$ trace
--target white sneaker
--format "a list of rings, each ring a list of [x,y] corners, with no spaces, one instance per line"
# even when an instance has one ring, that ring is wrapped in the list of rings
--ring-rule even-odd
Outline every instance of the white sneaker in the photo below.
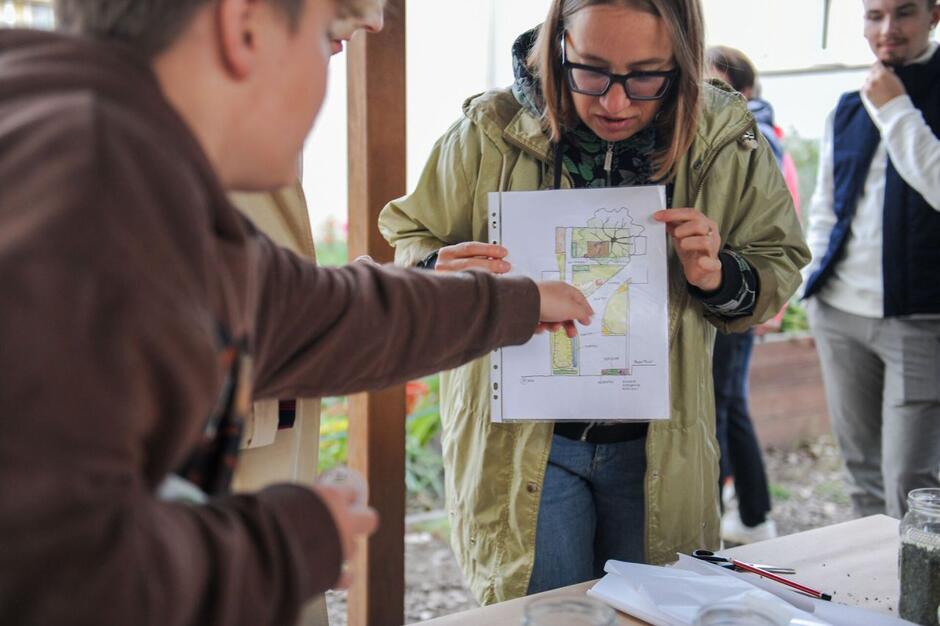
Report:
[[[728,479],[722,486],[721,493],[721,500],[726,511],[736,507],[736,492],[733,480]]]
[[[721,537],[724,541],[740,545],[754,543],[771,539],[777,538],[777,530],[775,522],[770,519],[754,527],[747,526],[743,523],[737,510],[729,510],[721,517]]]

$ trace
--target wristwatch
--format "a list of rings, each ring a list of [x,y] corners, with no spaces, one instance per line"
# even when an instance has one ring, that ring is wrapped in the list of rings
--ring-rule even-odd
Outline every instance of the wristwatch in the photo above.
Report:
[[[435,250],[429,254],[423,259],[417,263],[416,267],[420,269],[433,270],[435,269],[438,258],[439,251]]]

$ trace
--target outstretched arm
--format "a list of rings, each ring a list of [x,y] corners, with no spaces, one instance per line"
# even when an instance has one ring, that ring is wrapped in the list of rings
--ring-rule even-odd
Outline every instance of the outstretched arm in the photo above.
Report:
[[[456,367],[499,347],[528,342],[540,322],[563,323],[579,320],[586,324],[593,312],[581,293],[569,285],[549,282],[536,283],[525,277],[498,277],[480,270],[445,274],[357,263],[341,268],[318,268],[258,237],[262,253],[262,287],[258,303],[258,332],[254,348],[257,373],[255,388],[257,397],[322,396],[381,388],[416,377]]]
[[[256,393],[259,397],[318,396],[380,388],[412,378],[454,367],[500,346],[525,343],[533,334],[540,318],[540,295],[535,283],[525,278],[498,278],[482,272],[467,272],[445,276],[419,271],[357,263],[341,268],[317,268],[259,238],[262,255],[262,284],[257,307],[258,333],[254,350],[257,370]]]

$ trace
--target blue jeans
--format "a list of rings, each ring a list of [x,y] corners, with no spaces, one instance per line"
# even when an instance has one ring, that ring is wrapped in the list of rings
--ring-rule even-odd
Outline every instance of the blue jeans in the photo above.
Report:
[[[590,580],[602,576],[605,562],[609,559],[642,563],[645,559],[645,504],[646,438],[611,444],[595,444],[577,441],[554,435],[541,498],[536,534],[535,562],[527,593],[532,594]]]
[[[764,522],[771,509],[770,493],[760,446],[750,418],[748,403],[748,390],[749,368],[754,339],[753,330],[744,333],[727,335],[719,333],[716,338],[713,361],[713,376],[716,405],[716,433],[721,453],[720,464],[720,481],[733,475],[741,520],[745,525],[753,527]]]

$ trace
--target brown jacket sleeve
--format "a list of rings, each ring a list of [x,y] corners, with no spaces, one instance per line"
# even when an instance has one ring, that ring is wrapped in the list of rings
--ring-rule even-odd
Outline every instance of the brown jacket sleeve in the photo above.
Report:
[[[214,245],[197,240],[211,232],[192,173],[179,166],[177,153],[153,149],[162,143],[141,130],[139,139],[114,137],[107,124],[97,124],[95,111],[63,116],[52,110],[53,120],[0,139],[0,163],[0,471],[0,622],[19,625],[254,626],[292,623],[302,602],[334,584],[340,569],[340,548],[331,516],[314,492],[298,486],[271,487],[255,495],[221,498],[206,506],[168,504],[154,497],[156,485],[188,455],[223,384],[209,302],[223,269],[211,263]]]
[[[359,263],[342,268],[317,268],[278,248],[258,234],[262,255],[261,291],[258,304],[258,330],[256,345],[256,394],[260,397],[313,396],[334,395],[384,387],[412,378],[456,367],[500,346],[521,344],[530,339],[538,322],[539,296],[535,283],[526,278],[502,278],[483,272],[444,274]]]

